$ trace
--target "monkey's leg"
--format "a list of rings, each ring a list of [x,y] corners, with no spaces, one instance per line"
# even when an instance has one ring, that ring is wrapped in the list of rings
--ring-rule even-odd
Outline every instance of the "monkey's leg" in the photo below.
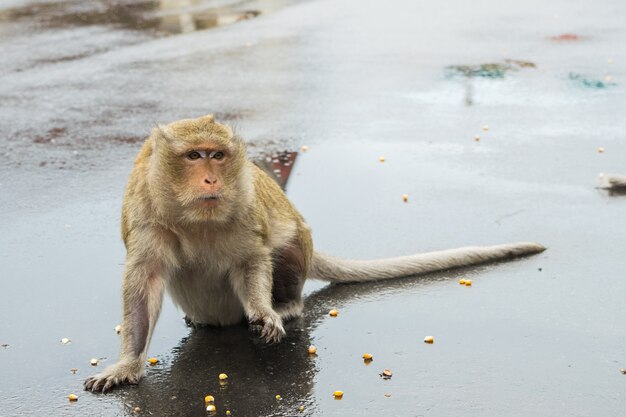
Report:
[[[268,255],[255,260],[251,260],[242,272],[239,277],[235,277],[234,287],[237,294],[241,301],[250,324],[261,326],[260,336],[268,343],[277,342],[284,336],[285,332],[280,315],[273,309],[272,302],[272,268],[271,259],[268,253]]]
[[[101,372],[87,379],[84,383],[85,390],[105,392],[117,385],[124,383],[136,384],[143,374],[147,350],[152,333],[160,312],[163,297],[164,287],[163,280],[158,268],[143,261],[127,260],[122,297],[123,305],[123,316],[121,336],[121,349],[118,362],[108,367]]]

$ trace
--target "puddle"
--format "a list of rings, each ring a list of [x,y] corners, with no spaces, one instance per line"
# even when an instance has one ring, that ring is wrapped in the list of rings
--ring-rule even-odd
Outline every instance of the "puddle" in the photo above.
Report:
[[[579,73],[570,72],[568,75],[568,79],[575,83],[577,85],[581,87],[593,89],[603,89],[616,86],[617,84],[612,81],[612,76],[606,76],[602,79],[593,78]]]

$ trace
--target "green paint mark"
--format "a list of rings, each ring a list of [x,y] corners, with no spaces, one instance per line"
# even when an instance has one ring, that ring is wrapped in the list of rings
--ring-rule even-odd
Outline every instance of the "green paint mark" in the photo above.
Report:
[[[604,89],[618,85],[616,83],[606,80],[595,79],[586,77],[581,74],[570,72],[567,77],[572,81],[573,81],[580,86],[587,88],[596,89]]]
[[[517,60],[507,59],[502,63],[488,63],[476,65],[455,65],[446,67],[446,78],[452,78],[458,76],[463,76],[469,78],[474,78],[478,77],[492,79],[503,79],[507,73],[511,71],[516,71],[522,68],[537,68],[533,62]]]

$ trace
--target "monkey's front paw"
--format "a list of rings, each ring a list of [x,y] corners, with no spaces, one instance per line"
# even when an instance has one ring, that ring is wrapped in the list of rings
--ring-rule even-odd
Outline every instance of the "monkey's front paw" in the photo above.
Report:
[[[252,325],[259,326],[260,330],[260,337],[268,343],[278,343],[286,333],[283,327],[282,320],[278,314],[268,314],[267,315],[259,316],[251,319],[250,322]]]
[[[134,361],[130,362],[119,362],[106,368],[103,372],[97,374],[86,379],[84,383],[84,389],[88,391],[95,392],[100,391],[104,393],[117,386],[123,384],[137,384],[141,377],[143,369],[141,361]]]

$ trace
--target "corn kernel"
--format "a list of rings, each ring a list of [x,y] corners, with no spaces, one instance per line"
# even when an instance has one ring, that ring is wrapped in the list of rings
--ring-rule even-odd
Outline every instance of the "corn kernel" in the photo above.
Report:
[[[99,362],[100,361],[96,358],[92,358],[90,361],[91,366],[97,366]]]
[[[307,147],[309,146],[304,145],[301,147],[301,151],[303,152],[307,152],[309,148]]]
[[[362,355],[362,358],[365,360],[371,360],[373,359],[373,355],[369,353],[366,353]]]
[[[482,131],[487,131],[489,130],[489,126],[488,125],[484,125],[482,129],[484,130]]]
[[[466,281],[465,279],[465,284],[466,286],[470,286],[472,285],[472,281],[471,279],[467,279]]]
[[[224,380],[228,379],[228,375],[224,373],[220,373],[222,374],[219,374],[219,379],[223,381],[226,381]]]
[[[407,202],[408,200],[408,195],[406,194],[405,193],[402,197],[403,202]]]
[[[214,403],[215,400],[213,396],[211,395],[206,395],[204,401],[205,401],[205,405],[208,405]]]
[[[391,378],[393,374],[392,373],[389,369],[386,369],[379,375],[385,379],[389,379]]]
[[[137,406],[137,407],[134,408],[134,412],[136,413],[140,413],[141,412],[141,408]]]
[[[316,354],[317,349],[316,348],[315,346],[311,345],[308,349],[308,353],[312,355]]]
[[[206,410],[206,411],[211,412],[216,412],[216,406],[214,405],[207,405]]]
[[[227,415],[231,415],[231,412],[232,411],[228,410],[224,413]]]
[[[68,398],[70,402],[74,402],[78,400],[78,396],[74,394],[70,394],[69,396],[68,394]]]
[[[598,153],[603,153],[605,152],[605,148],[603,147],[598,147],[597,150]]]
[[[151,365],[155,365],[160,361],[156,358],[149,358],[148,361],[150,364]]]
[[[475,135],[474,138],[474,140],[478,142],[479,140],[480,142],[480,137],[479,135]]]
[[[71,343],[71,340],[68,338],[62,338],[61,341],[62,344],[67,344]]]
[[[118,324],[119,325],[116,325],[114,329],[117,334],[120,334],[122,327],[122,326]]]
[[[434,337],[432,336],[427,336],[424,338],[424,342],[430,344],[434,343]]]
[[[459,282],[460,285],[464,285],[466,284],[466,280],[464,279],[460,279]]]
[[[330,309],[329,315],[332,317],[336,317],[338,314],[338,310],[334,309],[332,309],[331,311]]]
[[[305,408],[304,406],[300,406],[299,409],[300,412],[303,412]]]
[[[381,156],[380,155],[379,160],[381,163],[385,162],[386,158],[384,156]]]
[[[276,400],[280,400],[283,398],[279,395],[277,395],[275,396]]]
[[[333,396],[337,399],[339,399],[343,397],[344,393],[345,392],[341,391],[337,390],[338,391],[334,391]]]

